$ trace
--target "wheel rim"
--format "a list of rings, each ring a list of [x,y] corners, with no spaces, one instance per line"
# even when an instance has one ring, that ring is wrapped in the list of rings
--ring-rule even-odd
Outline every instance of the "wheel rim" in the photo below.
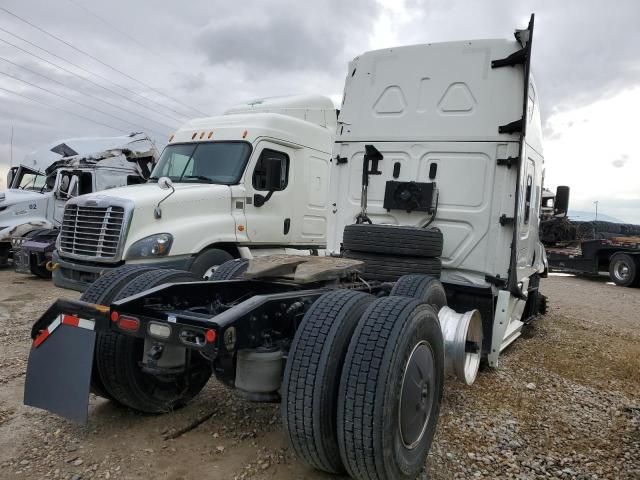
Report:
[[[208,280],[210,279],[213,274],[219,267],[219,265],[215,265],[210,267],[204,272],[203,279]]]
[[[434,356],[430,345],[425,341],[420,341],[413,349],[405,367],[403,375],[400,402],[399,416],[400,434],[404,446],[409,449],[415,448],[421,441],[426,431],[435,393]]]
[[[630,270],[629,266],[626,262],[622,260],[617,260],[614,265],[614,276],[620,281],[628,281],[630,274]]]

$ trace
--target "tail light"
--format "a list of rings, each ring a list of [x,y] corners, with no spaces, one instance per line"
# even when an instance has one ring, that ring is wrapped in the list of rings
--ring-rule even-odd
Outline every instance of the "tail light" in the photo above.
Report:
[[[118,326],[121,330],[134,332],[138,330],[140,325],[140,320],[134,317],[123,316],[119,316],[118,323],[117,321]]]

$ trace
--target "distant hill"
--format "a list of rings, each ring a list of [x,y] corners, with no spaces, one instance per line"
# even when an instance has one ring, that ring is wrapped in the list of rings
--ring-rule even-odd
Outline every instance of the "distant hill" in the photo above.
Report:
[[[595,220],[595,212],[578,211],[574,211],[570,210],[568,215],[571,220],[582,221],[591,221]],[[603,221],[618,223],[627,223],[619,219],[606,215],[607,214],[598,213],[598,220]]]

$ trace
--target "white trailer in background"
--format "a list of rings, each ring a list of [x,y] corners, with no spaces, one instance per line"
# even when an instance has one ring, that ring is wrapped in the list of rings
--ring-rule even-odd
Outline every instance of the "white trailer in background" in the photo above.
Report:
[[[183,271],[115,269],[92,284],[78,301],[60,299],[34,324],[24,402],[81,421],[87,420],[88,390],[143,412],[163,413],[187,402],[205,386],[211,374],[250,401],[282,401],[283,430],[298,458],[317,469],[364,480],[415,479],[422,471],[437,425],[445,375],[455,376],[468,385],[474,381],[482,355],[495,367],[501,350],[518,336],[524,322],[533,318],[539,309],[538,278],[544,270],[544,254],[538,240],[538,222],[543,174],[538,101],[529,72],[533,18],[526,30],[516,32],[516,41],[492,40],[420,45],[367,52],[350,63],[332,163],[328,246],[335,256],[268,256],[225,263],[213,275],[213,281],[198,281]],[[277,167],[267,174],[267,184],[281,177]],[[74,351],[75,363],[59,354]]]

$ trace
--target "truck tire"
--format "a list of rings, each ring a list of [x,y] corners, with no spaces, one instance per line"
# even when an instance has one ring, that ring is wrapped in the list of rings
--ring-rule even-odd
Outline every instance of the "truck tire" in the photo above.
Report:
[[[207,361],[198,355],[191,355],[191,370],[185,377],[161,378],[144,372],[139,365],[144,352],[144,340],[114,331],[98,333],[96,344],[96,363],[100,378],[106,390],[117,402],[135,410],[145,413],[164,413],[185,405],[205,386],[211,375],[211,369]],[[167,282],[197,281],[195,276],[186,271],[154,269],[146,272],[131,281],[118,292],[115,299],[121,299],[144,291]]]
[[[350,477],[360,480],[415,479],[422,470],[435,433],[443,390],[444,368],[444,343],[437,315],[431,306],[406,297],[389,296],[375,300],[364,313],[352,337],[342,372],[338,400],[338,437],[341,456]]]
[[[340,456],[336,428],[336,411],[340,374],[351,336],[362,314],[375,297],[366,293],[347,290],[336,290],[321,296],[306,313],[295,335],[288,357],[283,380],[281,410],[284,429],[290,444],[298,457],[311,466],[330,473],[341,473],[345,471]]]
[[[108,272],[101,276],[86,289],[79,298],[83,301],[96,304],[109,305],[120,289],[129,281],[135,277],[151,270],[151,267],[140,266],[136,265],[124,265]],[[114,400],[106,389],[98,372],[96,355],[94,352],[94,360],[91,377],[91,392],[98,396],[108,399]]]
[[[625,253],[616,253],[611,257],[609,265],[609,275],[612,281],[617,285],[625,287],[629,287],[637,285],[639,279],[638,274],[638,264],[635,260],[634,257]]]
[[[429,275],[439,278],[441,271],[441,262],[439,258],[432,258],[384,255],[378,254],[353,251],[345,251],[344,257],[361,260],[365,263],[365,271],[362,277],[366,280],[391,281],[396,281],[404,275],[415,274],[420,274]]]
[[[90,303],[106,305],[109,305],[120,289],[133,278],[155,268],[142,265],[124,265],[109,271],[101,276],[88,287],[81,295],[80,300]]]
[[[430,305],[438,312],[443,306],[447,306],[447,299],[445,290],[442,284],[437,278],[427,275],[415,274],[413,275],[407,275],[400,277],[393,287],[390,292],[390,296],[400,296],[413,298]]]
[[[240,278],[248,268],[249,260],[242,258],[229,260],[218,267],[209,278],[210,281],[229,280]]]
[[[197,255],[190,265],[189,270],[192,273],[197,277],[203,279],[209,279],[217,267],[234,258],[227,252],[223,250],[214,248],[206,250]]]
[[[384,254],[401,255],[417,257],[437,257],[442,254],[443,242],[443,236],[440,230],[436,228],[427,228],[393,225],[382,225],[354,224],[345,226],[343,238],[343,250],[348,250]]]

